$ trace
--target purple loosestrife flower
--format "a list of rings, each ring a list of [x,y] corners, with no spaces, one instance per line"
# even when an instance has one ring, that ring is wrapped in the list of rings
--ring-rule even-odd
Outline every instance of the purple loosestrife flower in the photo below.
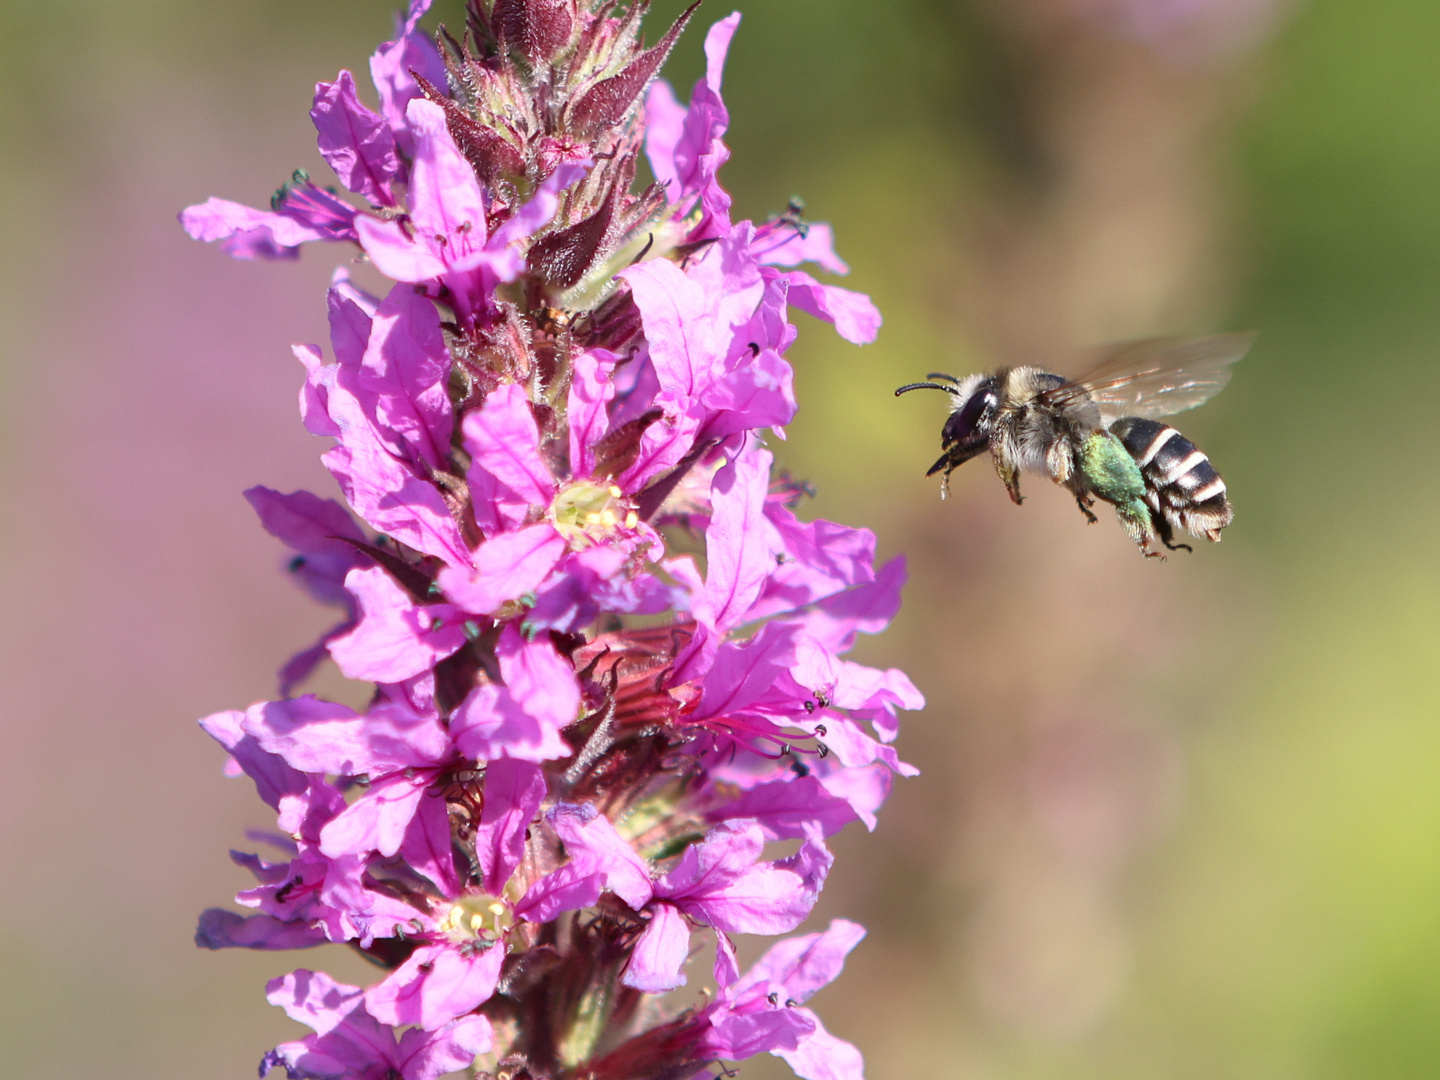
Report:
[[[728,157],[721,73],[739,15],[717,22],[706,38],[707,71],[685,106],[656,74],[694,8],[649,47],[638,33],[643,8],[582,0],[471,0],[463,39],[419,30],[428,2],[416,0],[369,65],[380,107],[369,107],[350,71],[317,86],[311,114],[321,155],[355,201],[297,173],[263,212],[214,198],[181,214],[186,230],[240,258],[293,258],[312,239],[341,243],[391,283],[374,296],[338,270],[329,289],[330,346],[300,345],[302,422],[333,445],[321,455],[349,505],[257,487],[246,493],[266,529],[291,548],[290,573],[344,619],[281,670],[281,698],[201,722],[277,815],[271,856],[233,853],[257,881],[236,898],[249,915],[214,908],[200,917],[199,945],[274,950],[343,944],[382,969],[369,987],[348,987],[304,968],[270,983],[269,999],[314,1032],[264,1056],[291,1077],[432,1077],[466,1067],[527,1077],[679,1080],[720,1061],[773,1052],[810,1080],[861,1076],[859,1053],[827,1032],[802,1002],[833,977],[864,931],[850,922],[776,944],[748,974],[737,970],[732,934],[787,935],[811,913],[833,861],[825,840],[854,820],[871,829],[894,776],[914,773],[894,752],[898,711],[924,704],[905,675],[843,660],[858,634],[880,632],[898,610],[903,562],[875,567],[873,534],[795,515],[802,489],[775,475],[761,435],[779,437],[794,414],[790,307],[818,316],[856,344],[873,340],[881,320],[868,299],[797,269],[803,262],[844,274],[827,226],[803,222],[795,207],[762,224],[735,220],[717,173]],[[697,933],[714,941],[717,998],[667,1015],[655,996],[684,985]],[[364,711],[293,693],[326,658],[374,690]],[[765,851],[776,840],[799,841],[786,858]],[[642,155],[656,180],[636,185]]]

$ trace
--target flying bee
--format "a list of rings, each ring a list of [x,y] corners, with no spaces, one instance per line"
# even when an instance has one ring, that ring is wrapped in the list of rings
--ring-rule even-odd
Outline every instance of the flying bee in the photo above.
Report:
[[[1123,527],[1146,556],[1164,558],[1155,541],[1172,550],[1191,547],[1173,542],[1177,529],[1216,542],[1234,515],[1224,483],[1206,456],[1178,431],[1156,419],[1199,406],[1228,383],[1231,365],[1247,353],[1255,335],[1240,333],[1197,338],[1156,338],[1110,347],[1089,372],[1073,380],[1024,365],[959,379],[939,372],[896,390],[897,395],[925,387],[950,394],[952,409],[941,431],[942,454],[926,475],[944,470],[942,497],[946,496],[950,472],[987,449],[1014,503],[1022,503],[1018,476],[1023,472],[1038,473],[1069,489],[1089,523],[1097,521],[1091,510],[1097,498],[1113,505]]]

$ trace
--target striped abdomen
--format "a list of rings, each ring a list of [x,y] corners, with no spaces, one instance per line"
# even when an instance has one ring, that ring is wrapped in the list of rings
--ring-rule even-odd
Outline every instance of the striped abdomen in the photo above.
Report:
[[[1175,528],[1181,528],[1196,536],[1218,541],[1222,530],[1233,521],[1233,510],[1226,496],[1226,485],[1206,456],[1174,428],[1156,421],[1137,418],[1121,418],[1109,426],[1139,465],[1146,484],[1146,499],[1154,513],[1157,532],[1169,546]]]

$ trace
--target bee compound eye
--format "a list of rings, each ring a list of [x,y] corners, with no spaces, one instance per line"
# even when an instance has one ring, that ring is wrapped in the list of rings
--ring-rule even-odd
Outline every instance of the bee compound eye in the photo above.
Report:
[[[977,429],[996,403],[995,395],[988,392],[973,394],[959,410],[951,414],[946,423],[942,432],[943,445],[964,444],[973,440],[977,433]]]

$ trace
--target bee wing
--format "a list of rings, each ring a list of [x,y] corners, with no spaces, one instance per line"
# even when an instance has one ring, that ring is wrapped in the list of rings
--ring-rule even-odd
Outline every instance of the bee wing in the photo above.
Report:
[[[1082,376],[1037,395],[1046,405],[1060,409],[1087,399],[1097,404],[1106,422],[1125,415],[1149,419],[1171,415],[1200,405],[1225,386],[1231,376],[1230,366],[1244,356],[1253,344],[1255,333],[1235,333],[1196,338],[1156,338],[1125,343],[1109,348],[1092,368]]]

